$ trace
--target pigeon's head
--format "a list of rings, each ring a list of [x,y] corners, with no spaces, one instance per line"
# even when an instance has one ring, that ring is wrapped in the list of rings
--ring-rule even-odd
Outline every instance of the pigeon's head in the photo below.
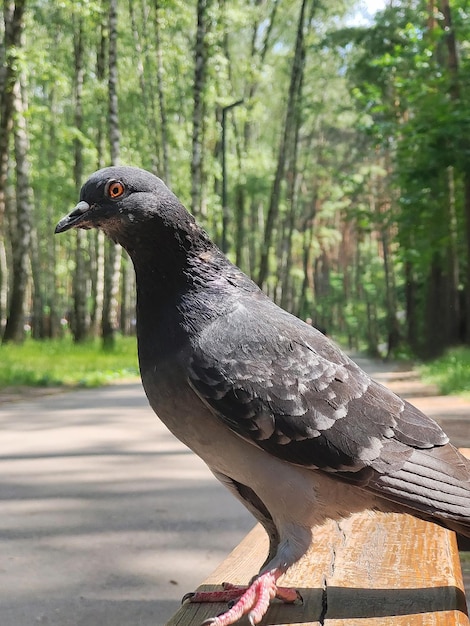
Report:
[[[150,222],[156,224],[156,228],[167,227],[188,232],[197,228],[193,219],[187,212],[176,197],[161,180],[149,172],[135,167],[118,166],[103,168],[92,174],[81,189],[80,200],[73,210],[57,224],[55,232],[60,233],[73,228],[81,228],[85,229],[96,228],[102,229],[110,238],[125,245],[128,239],[137,242],[151,229]]]

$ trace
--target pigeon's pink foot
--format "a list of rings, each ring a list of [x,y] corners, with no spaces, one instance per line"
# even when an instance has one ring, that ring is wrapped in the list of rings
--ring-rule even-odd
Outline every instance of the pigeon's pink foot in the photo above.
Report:
[[[196,593],[190,597],[190,602],[203,602],[236,601],[234,605],[226,612],[216,617],[205,620],[201,626],[231,626],[243,616],[247,616],[252,625],[258,624],[266,613],[271,600],[276,597],[287,603],[292,603],[301,598],[295,589],[282,587],[278,587],[276,583],[282,572],[274,570],[265,573],[258,577],[247,587],[225,584],[222,591]]]

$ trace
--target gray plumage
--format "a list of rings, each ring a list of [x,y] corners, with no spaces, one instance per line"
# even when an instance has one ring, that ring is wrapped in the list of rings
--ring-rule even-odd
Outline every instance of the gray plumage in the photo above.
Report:
[[[137,289],[137,333],[142,382],[152,407],[173,433],[205,460],[213,472],[247,507],[266,528],[271,542],[268,568],[279,567],[284,571],[307,550],[313,527],[330,517],[337,519],[364,509],[407,511],[470,535],[470,463],[453,447],[440,427],[423,413],[374,381],[321,333],[274,305],[259,288],[222,254],[161,180],[137,168],[117,167],[96,171],[83,187],[78,207],[57,224],[57,233],[73,227],[99,227],[127,250],[135,266]],[[124,189],[118,197],[110,198],[110,189],[117,181]]]

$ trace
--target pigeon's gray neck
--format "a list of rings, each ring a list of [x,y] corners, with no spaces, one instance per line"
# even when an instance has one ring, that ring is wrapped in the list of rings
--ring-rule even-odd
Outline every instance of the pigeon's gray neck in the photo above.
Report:
[[[223,269],[228,266],[233,267],[201,229],[201,236],[195,232],[190,239],[184,237],[184,233],[173,234],[169,239],[162,233],[144,245],[136,246],[128,250],[135,266],[137,290],[137,328],[139,337],[153,337],[150,343],[159,346],[159,354],[163,356],[165,352],[173,352],[186,342],[189,331],[196,331],[222,313],[228,304],[226,296],[226,282]],[[139,351],[145,353],[145,346],[139,345]]]
[[[185,230],[175,228],[174,230],[162,229],[156,233],[143,229],[139,237],[135,238],[132,246],[124,245],[133,262],[137,278],[137,284],[141,285],[144,291],[149,294],[159,292],[161,301],[162,296],[171,300],[173,294],[177,295],[196,285],[201,285],[206,279],[210,280],[217,272],[220,265],[227,262],[219,250],[209,239],[204,231],[198,227],[194,232],[189,233]]]

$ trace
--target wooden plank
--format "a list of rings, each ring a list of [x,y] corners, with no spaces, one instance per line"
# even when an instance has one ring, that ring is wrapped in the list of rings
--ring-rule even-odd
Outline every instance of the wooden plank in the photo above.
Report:
[[[305,556],[288,571],[281,584],[296,587],[304,599],[304,605],[285,605],[273,602],[262,625],[295,626],[303,625],[321,626],[469,626],[459,558],[454,533],[406,514],[368,513],[354,515],[339,523],[331,521],[315,531],[314,542]],[[217,589],[224,580],[244,585],[258,570],[264,560],[267,549],[267,538],[261,527],[256,526],[198,590]],[[227,607],[220,604],[192,604],[186,603],[166,626],[199,626],[203,620],[221,612]],[[248,626],[248,620],[239,621],[239,626]]]
[[[336,556],[334,572],[327,582],[328,603],[331,608],[326,615],[325,626],[362,626],[371,622],[387,626],[407,625],[411,626],[468,625],[464,590],[455,534],[442,528],[407,515],[388,514],[370,517],[366,519],[355,516],[340,524],[343,540],[341,547]]]

